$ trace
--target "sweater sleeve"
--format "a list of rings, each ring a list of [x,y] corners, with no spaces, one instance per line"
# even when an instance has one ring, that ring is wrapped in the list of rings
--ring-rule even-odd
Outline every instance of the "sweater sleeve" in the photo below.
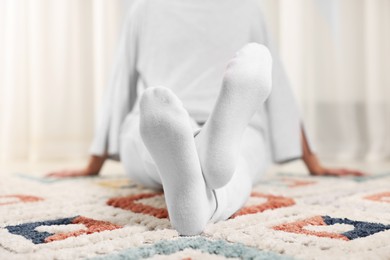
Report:
[[[253,40],[268,47],[273,57],[272,80],[272,91],[265,104],[265,108],[267,113],[267,121],[273,161],[277,163],[282,163],[301,158],[302,154],[301,132],[304,128],[300,109],[281,61],[267,29],[264,17],[261,11],[257,9],[254,20],[255,25],[252,32]],[[305,131],[310,150],[312,150],[310,139]]]
[[[90,150],[91,154],[100,156],[107,155],[110,159],[119,160],[119,138],[121,126],[126,116],[132,109],[135,103],[137,96],[137,89],[138,73],[136,68],[139,36],[140,27],[142,26],[140,1],[136,1],[131,8],[125,19],[115,57],[114,62],[107,89],[105,90],[102,103],[101,108],[97,115],[94,138]]]

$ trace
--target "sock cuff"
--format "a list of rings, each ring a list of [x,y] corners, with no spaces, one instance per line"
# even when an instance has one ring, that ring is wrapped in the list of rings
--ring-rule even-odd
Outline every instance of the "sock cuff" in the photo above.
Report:
[[[227,205],[225,204],[227,203],[226,198],[226,192],[224,188],[220,188],[222,189],[218,189],[212,190],[214,197],[215,195],[216,205],[216,209],[210,220],[211,223],[215,223],[222,220],[225,220],[223,214],[225,209]]]

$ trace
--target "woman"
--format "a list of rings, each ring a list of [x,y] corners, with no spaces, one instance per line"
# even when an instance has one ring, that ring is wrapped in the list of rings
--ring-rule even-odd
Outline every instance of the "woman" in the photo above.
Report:
[[[302,126],[299,110],[281,64],[271,45],[262,14],[254,0],[218,0],[210,1],[188,0],[140,0],[135,2],[126,20],[109,86],[106,93],[91,150],[91,157],[85,169],[57,172],[50,175],[60,177],[97,175],[106,159],[120,160],[124,165],[126,171],[133,180],[147,187],[159,189],[163,188],[172,225],[183,235],[199,234],[207,223],[227,219],[244,204],[249,196],[252,186],[256,184],[271,162],[280,163],[302,158],[311,175],[362,175],[359,171],[324,168],[311,150]],[[166,87],[150,88],[161,85]]]

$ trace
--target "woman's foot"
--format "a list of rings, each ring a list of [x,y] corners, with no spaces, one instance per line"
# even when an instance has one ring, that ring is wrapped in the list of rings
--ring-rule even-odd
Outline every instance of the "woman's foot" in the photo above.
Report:
[[[211,190],[207,188],[203,178],[193,136],[193,132],[187,111],[183,107],[181,101],[175,96],[171,90],[163,87],[157,87],[153,88],[148,88],[143,95],[140,104],[140,130],[142,138],[146,146],[157,166],[161,178],[170,219],[172,226],[182,235],[195,235],[201,233],[214,212],[216,207],[216,203]]]

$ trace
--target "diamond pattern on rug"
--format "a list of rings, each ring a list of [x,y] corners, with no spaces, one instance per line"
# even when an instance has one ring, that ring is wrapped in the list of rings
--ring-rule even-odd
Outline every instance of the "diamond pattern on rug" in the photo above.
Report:
[[[139,200],[156,197],[157,196],[161,196],[164,194],[160,193],[142,193],[144,194],[139,194],[127,197],[123,197],[113,198],[107,201],[107,205],[119,208],[126,210],[129,210],[135,213],[140,213],[149,215],[153,216],[157,218],[168,218],[168,212],[164,206],[160,208],[156,208],[152,206],[146,205],[142,203],[138,203],[137,201]]]
[[[36,196],[24,195],[19,194],[15,194],[13,195],[6,195],[0,196],[0,206],[13,204],[18,203],[26,203],[35,202],[43,200],[44,199]]]
[[[267,201],[263,203],[257,205],[253,205],[244,207],[232,216],[231,218],[235,218],[243,215],[260,213],[266,210],[278,209],[279,208],[292,206],[296,203],[293,199],[281,196],[269,195],[256,192],[251,193],[251,197],[265,198]]]
[[[390,192],[382,192],[384,193],[373,194],[375,195],[366,196],[365,199],[379,202],[383,202],[390,203]]]
[[[107,222],[86,218],[81,216],[76,217],[67,218],[45,221],[28,223],[12,226],[6,226],[5,228],[11,233],[16,235],[20,235],[30,240],[35,244],[39,244],[62,240],[71,237],[75,237],[86,234],[91,234],[97,232],[107,231],[117,229],[122,227],[117,225]],[[42,232],[36,229],[43,226],[57,226],[76,225],[78,224],[84,225],[87,228],[63,233],[59,233],[55,234],[44,231]]]
[[[345,218],[344,219],[338,218],[334,218],[327,216],[316,216],[314,217],[290,223],[274,226],[273,229],[288,232],[295,233],[299,234],[312,235],[320,237],[325,237],[344,240],[348,241],[351,240],[364,237],[369,236],[382,231],[390,230],[390,225],[385,225],[377,223],[373,223],[361,221],[355,221]],[[304,227],[311,226],[317,226],[334,225],[336,224],[344,224],[353,226],[355,228],[353,230],[342,233],[334,233],[326,232],[310,231]]]

